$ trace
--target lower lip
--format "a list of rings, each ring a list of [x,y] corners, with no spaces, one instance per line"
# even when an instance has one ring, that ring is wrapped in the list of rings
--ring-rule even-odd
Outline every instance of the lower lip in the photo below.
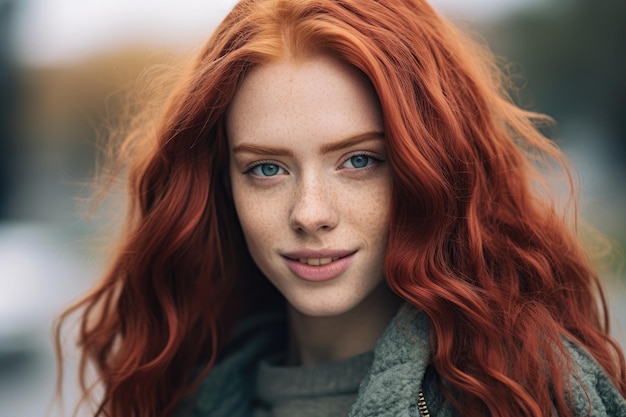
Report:
[[[322,282],[334,279],[344,272],[352,261],[354,254],[352,254],[336,260],[328,264],[319,266],[313,266],[294,260],[285,257],[288,268],[297,276],[303,280],[313,282]]]

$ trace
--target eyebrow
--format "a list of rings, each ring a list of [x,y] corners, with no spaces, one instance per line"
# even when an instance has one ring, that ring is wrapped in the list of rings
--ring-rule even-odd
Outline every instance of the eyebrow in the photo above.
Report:
[[[377,132],[373,131],[349,137],[340,141],[322,146],[320,150],[322,154],[326,154],[348,148],[357,144],[375,139],[382,140],[385,135],[381,132]],[[289,149],[277,147],[267,147],[249,144],[244,143],[233,148],[233,153],[247,152],[260,155],[283,156],[293,157],[293,153]]]

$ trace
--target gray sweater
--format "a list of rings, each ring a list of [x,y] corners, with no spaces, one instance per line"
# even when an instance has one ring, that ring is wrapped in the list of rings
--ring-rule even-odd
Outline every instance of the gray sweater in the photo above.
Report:
[[[392,321],[377,343],[371,368],[361,383],[356,400],[348,417],[422,417],[417,402],[421,387],[430,417],[452,417],[456,415],[450,403],[446,401],[434,382],[433,369],[427,366],[429,355],[429,326],[427,316],[405,306]],[[257,365],[261,359],[275,352],[277,331],[282,327],[274,315],[256,318],[244,324],[235,338],[235,347],[213,369],[194,394],[179,407],[176,417],[248,417],[252,415]],[[590,417],[626,417],[626,401],[592,357],[577,345],[567,342],[569,351],[578,368],[581,384],[573,380],[573,405],[577,416],[586,416],[591,404]]]
[[[373,352],[369,351],[352,357],[312,366],[282,366],[281,361],[285,353],[262,360],[257,371],[255,395],[256,403],[252,417],[346,417],[356,399],[360,383],[369,371],[373,360]]]

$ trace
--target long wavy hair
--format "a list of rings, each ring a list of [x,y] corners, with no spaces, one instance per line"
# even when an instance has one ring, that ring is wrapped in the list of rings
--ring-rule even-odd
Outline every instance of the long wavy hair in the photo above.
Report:
[[[234,326],[243,316],[283,303],[250,259],[231,200],[227,178],[228,150],[223,120],[231,100],[249,68],[289,56],[305,56],[312,51],[325,51],[361,70],[371,80],[381,104],[390,165],[393,173],[393,195],[385,270],[388,287],[430,318],[432,360],[448,397],[464,416],[545,416],[555,407],[561,416],[573,415],[567,398],[570,370],[564,337],[584,347],[604,369],[622,394],[626,394],[626,369],[622,352],[608,333],[608,314],[599,280],[561,210],[540,192],[549,188],[541,167],[562,166],[571,184],[564,156],[537,128],[546,118],[516,107],[506,93],[506,80],[487,50],[459,32],[422,0],[243,0],[223,21],[168,99],[153,128],[143,127],[129,134],[124,153],[130,205],[122,238],[109,269],[97,287],[61,317],[79,312],[83,377],[93,363],[103,390],[96,415],[135,417],[168,416],[211,369]],[[204,367],[200,374],[192,372],[199,363]]]

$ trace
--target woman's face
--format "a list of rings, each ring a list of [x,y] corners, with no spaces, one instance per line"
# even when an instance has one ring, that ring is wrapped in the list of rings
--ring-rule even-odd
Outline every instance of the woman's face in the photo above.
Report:
[[[234,202],[250,253],[259,268],[295,309],[308,316],[332,316],[351,311],[383,284],[383,264],[388,234],[388,221],[392,183],[384,138],[382,117],[377,97],[368,79],[354,68],[326,55],[317,55],[302,61],[285,60],[256,67],[249,73],[233,99],[227,118],[227,129],[230,151],[230,176]]]

